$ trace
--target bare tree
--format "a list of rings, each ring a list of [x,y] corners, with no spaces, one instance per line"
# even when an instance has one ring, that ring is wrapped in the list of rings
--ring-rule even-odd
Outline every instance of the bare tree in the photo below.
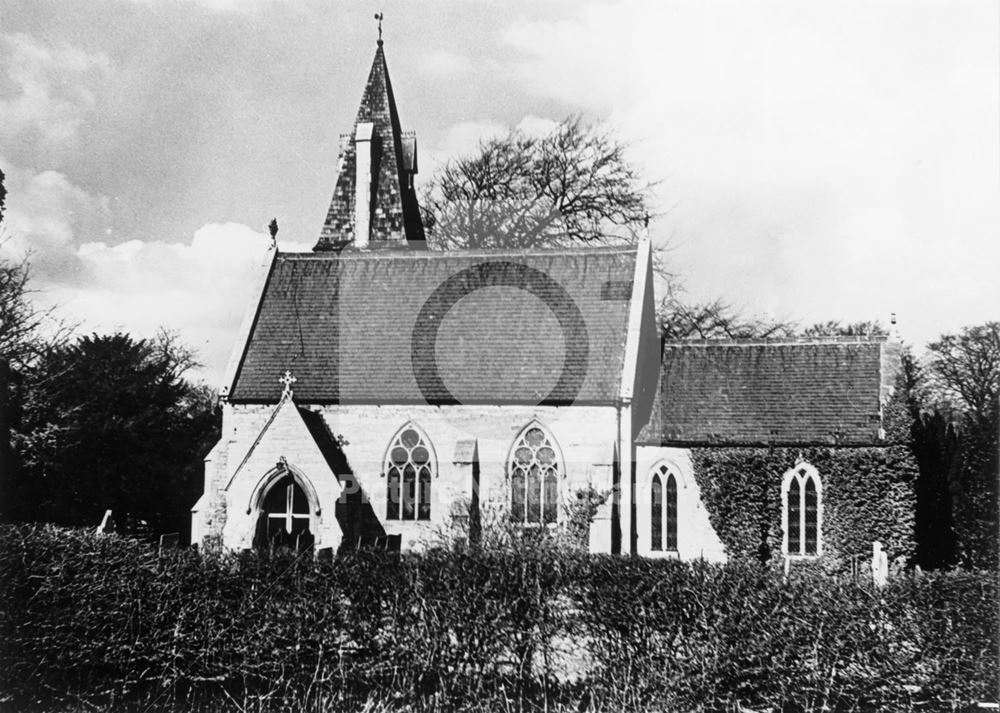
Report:
[[[580,117],[570,117],[543,136],[534,136],[515,129],[506,136],[483,141],[474,155],[452,159],[444,165],[425,187],[422,203],[429,240],[437,249],[468,248],[527,248],[585,243],[633,242],[648,216],[649,184],[643,182],[625,156],[626,148],[605,129],[584,123]]]
[[[7,242],[6,228],[2,221],[6,194],[3,184],[3,175],[0,171],[0,520],[11,517],[11,498],[16,467],[11,446],[11,432],[15,425],[17,408],[24,401],[23,374],[48,348],[65,341],[71,328],[53,317],[53,310],[38,309],[31,300],[30,279],[30,265],[27,257],[15,258],[4,256]]]
[[[691,339],[780,338],[792,336],[795,331],[795,324],[788,322],[748,317],[739,314],[735,308],[721,300],[691,304],[683,302],[675,295],[670,295],[661,302],[659,312],[663,337],[670,340]]]
[[[831,320],[824,322],[816,323],[806,328],[802,333],[805,337],[854,336],[883,336],[888,334],[884,326],[878,321],[843,322],[839,320]]]
[[[961,411],[965,412],[979,424],[986,424],[995,416],[1000,396],[1000,322],[988,322],[982,325],[963,328],[960,333],[945,335],[928,346],[931,386],[939,396]]]
[[[998,563],[998,541],[996,536],[1000,511],[1000,495],[998,491],[998,436],[1000,432],[1000,322],[988,322],[981,325],[963,328],[959,333],[945,335],[929,345],[924,367],[914,361],[906,375],[914,423],[914,445],[921,469],[921,485],[926,503],[924,510],[924,528],[931,546],[940,545],[937,551],[924,552],[932,564],[948,564],[958,561],[972,567],[996,567]]]
[[[10,259],[0,256],[0,359],[9,363],[13,366],[27,363],[37,352],[39,347],[42,327],[51,316],[50,311],[37,309],[31,302],[29,289],[30,267],[27,258],[17,259]],[[4,240],[0,235],[0,250],[3,246]]]

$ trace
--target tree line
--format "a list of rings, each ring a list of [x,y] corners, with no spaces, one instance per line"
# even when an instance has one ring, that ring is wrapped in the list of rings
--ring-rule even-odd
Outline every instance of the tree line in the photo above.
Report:
[[[6,259],[0,249],[0,513],[7,520],[41,520],[74,525],[97,523],[105,509],[112,509],[119,528],[188,532],[189,509],[201,491],[201,459],[218,437],[220,416],[214,391],[187,378],[196,356],[167,331],[150,340],[122,334],[78,336],[50,312],[37,310],[30,297],[30,267],[27,260]],[[421,203],[431,249],[545,247],[636,242],[649,222],[652,186],[627,159],[627,147],[605,129],[572,116],[546,132],[531,134],[517,130],[483,141],[473,153],[447,160],[424,187]],[[930,344],[922,360],[906,348],[902,384],[911,422],[911,445],[919,463],[917,561],[926,566],[994,566],[997,562],[998,385],[1000,381],[1000,322],[991,321],[946,335]],[[655,261],[659,279],[669,288],[657,311],[663,339],[867,335],[886,334],[881,323],[831,321],[802,328],[794,323],[747,317],[723,301],[688,302],[660,252]],[[0,172],[0,232],[3,227],[4,187]]]
[[[0,515],[6,521],[44,521],[73,526],[96,526],[109,508],[119,531],[137,533],[190,532],[189,510],[202,491],[202,458],[218,437],[220,416],[214,391],[186,377],[196,364],[195,355],[166,330],[150,340],[123,334],[79,334],[50,310],[37,309],[32,299],[29,259],[4,256],[5,230],[3,219],[3,176],[0,172]]]

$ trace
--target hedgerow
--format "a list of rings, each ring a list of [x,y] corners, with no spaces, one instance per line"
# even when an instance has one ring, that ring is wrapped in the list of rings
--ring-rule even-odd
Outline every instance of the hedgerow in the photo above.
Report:
[[[442,549],[395,559],[363,553],[326,560],[287,554],[212,555],[189,549],[162,553],[138,541],[38,526],[0,527],[0,702],[11,710],[437,710],[635,710],[730,711],[739,707],[795,711],[904,709],[919,702],[924,710],[948,710],[973,700],[995,700],[997,657],[996,580],[970,572],[894,578],[886,589],[798,570],[787,580],[755,564],[716,565],[594,556],[557,550],[541,542],[515,550]]]

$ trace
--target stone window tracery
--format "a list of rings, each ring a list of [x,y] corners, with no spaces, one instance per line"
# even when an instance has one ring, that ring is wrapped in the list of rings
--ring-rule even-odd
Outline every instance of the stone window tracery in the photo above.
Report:
[[[433,472],[436,466],[428,438],[415,426],[411,424],[405,427],[396,435],[391,443],[386,456],[385,471],[387,478],[387,504],[386,519],[391,520],[420,520],[425,521],[431,519],[431,484]]]
[[[677,551],[677,481],[675,476],[664,463],[654,468],[651,481],[650,548],[653,551]]]
[[[537,421],[522,431],[512,447],[508,463],[511,488],[511,518],[513,522],[531,525],[545,525],[557,523],[558,518],[559,492],[559,479],[564,470],[555,440]]]
[[[807,463],[801,463],[784,475],[782,493],[783,515],[783,553],[789,556],[815,557],[822,553],[822,484],[818,473],[815,468]]]

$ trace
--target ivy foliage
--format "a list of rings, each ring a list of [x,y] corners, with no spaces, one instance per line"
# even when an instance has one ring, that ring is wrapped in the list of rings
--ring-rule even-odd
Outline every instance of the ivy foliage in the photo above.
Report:
[[[822,520],[823,566],[832,571],[848,569],[852,557],[862,559],[870,555],[873,541],[878,540],[883,544],[891,561],[909,561],[914,552],[915,504],[914,485],[918,468],[909,448],[903,444],[877,447],[758,447],[722,449],[704,448],[691,449],[694,471],[711,523],[730,556],[739,559],[777,560],[781,556],[782,524],[781,486],[784,474],[804,460],[816,468],[822,483]]]
[[[907,406],[908,387],[903,373],[898,373],[891,397],[882,405],[883,444],[864,447],[843,446],[695,448],[691,451],[695,477],[712,525],[730,557],[776,563],[781,561],[782,529],[782,483],[785,473],[805,461],[817,469],[822,485],[822,567],[831,572],[846,571],[870,558],[874,540],[882,543],[891,562],[911,564],[916,556],[916,526],[918,463],[912,448],[912,417]]]

